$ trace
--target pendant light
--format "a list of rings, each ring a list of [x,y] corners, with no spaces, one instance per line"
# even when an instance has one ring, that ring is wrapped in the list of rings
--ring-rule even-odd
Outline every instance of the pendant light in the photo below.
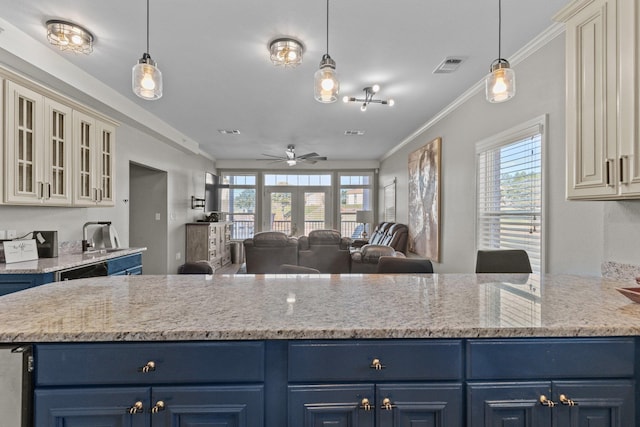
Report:
[[[318,69],[315,73],[314,78],[314,97],[318,102],[325,103],[332,103],[336,101],[339,90],[339,82],[335,71],[336,63],[329,55],[328,51],[329,43],[329,0],[327,0],[327,15],[326,24],[327,28],[326,35],[326,52],[323,56]]]
[[[498,58],[492,62],[490,69],[490,74],[485,78],[486,88],[486,99],[492,103],[498,103],[507,101],[515,95],[516,88],[515,73],[507,60],[501,57],[501,0],[499,0],[498,54]]]
[[[132,88],[134,93],[141,98],[148,100],[156,100],[162,97],[163,90],[162,85],[162,73],[157,67],[155,61],[153,61],[149,53],[149,0],[147,0],[147,47],[146,51],[138,62],[132,69]]]

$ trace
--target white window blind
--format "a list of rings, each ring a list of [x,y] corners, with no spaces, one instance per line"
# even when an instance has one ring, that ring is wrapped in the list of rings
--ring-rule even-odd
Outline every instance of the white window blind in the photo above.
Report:
[[[534,126],[530,125],[519,130],[478,143],[477,152],[477,249],[523,249],[527,251],[534,273],[541,273],[542,264],[542,237],[543,233],[542,184],[542,125],[538,124]]]

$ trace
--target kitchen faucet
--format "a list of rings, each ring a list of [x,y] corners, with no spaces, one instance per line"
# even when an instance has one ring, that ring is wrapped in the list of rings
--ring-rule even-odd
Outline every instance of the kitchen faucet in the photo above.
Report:
[[[93,243],[89,243],[88,239],[88,235],[87,231],[89,226],[98,225],[111,225],[111,221],[94,221],[90,222],[86,222],[83,226],[82,252],[86,252],[90,247],[93,247]]]

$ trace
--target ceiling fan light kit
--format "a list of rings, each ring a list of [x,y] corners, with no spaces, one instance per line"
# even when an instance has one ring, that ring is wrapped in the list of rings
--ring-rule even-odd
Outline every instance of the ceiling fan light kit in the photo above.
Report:
[[[162,74],[156,64],[152,59],[149,53],[149,0],[147,0],[147,24],[146,35],[147,47],[146,51],[138,62],[132,69],[132,91],[138,96],[146,100],[156,100],[162,97],[163,91]]]
[[[318,102],[325,103],[332,103],[336,101],[340,85],[335,69],[336,65],[335,61],[331,58],[328,52],[329,50],[329,0],[327,0],[326,31],[326,52],[323,56],[320,63],[319,68],[314,75],[314,97]]]
[[[367,110],[367,106],[372,103],[376,103],[384,105],[393,106],[395,105],[395,101],[392,99],[374,99],[373,96],[380,90],[380,86],[376,84],[363,88],[364,94],[364,98],[351,97],[347,96],[343,97],[343,101],[346,103],[353,102],[357,102],[362,103],[360,108],[363,112]]]
[[[59,20],[50,20],[46,22],[47,32],[47,40],[53,45],[64,51],[70,51],[77,53],[90,54],[93,50],[93,43],[95,38],[91,32],[84,28],[76,24],[67,21]]]
[[[302,63],[304,48],[303,44],[299,41],[293,38],[287,37],[277,38],[269,43],[270,58],[273,64],[277,66],[282,66],[286,68],[292,68],[297,66]]]
[[[498,103],[510,100],[515,96],[516,88],[515,73],[507,60],[501,57],[501,0],[499,0],[498,11],[498,58],[491,63],[489,76],[488,74],[485,80],[485,93],[487,101],[494,103]]]

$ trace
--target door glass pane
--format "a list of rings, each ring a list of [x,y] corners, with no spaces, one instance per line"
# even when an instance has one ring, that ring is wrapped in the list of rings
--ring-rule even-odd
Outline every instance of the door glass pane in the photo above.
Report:
[[[272,192],[270,195],[270,222],[269,227],[271,231],[278,231],[283,232],[288,235],[290,235],[292,231],[291,222],[292,194],[289,192]]]
[[[325,193],[324,191],[322,192],[305,192],[304,195],[304,235],[308,235],[310,231],[320,229],[325,229],[329,228],[325,222],[326,216]]]

